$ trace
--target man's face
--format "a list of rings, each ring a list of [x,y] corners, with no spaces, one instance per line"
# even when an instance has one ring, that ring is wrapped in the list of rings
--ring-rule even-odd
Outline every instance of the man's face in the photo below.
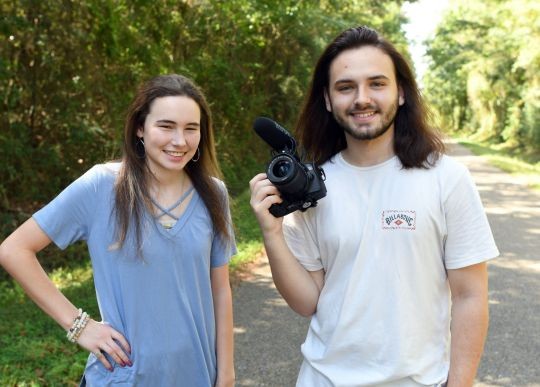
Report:
[[[365,46],[344,51],[335,58],[330,67],[330,77],[328,89],[325,93],[326,108],[343,128],[348,140],[372,140],[382,136],[393,136],[394,121],[398,107],[404,103],[403,94],[397,84],[394,67],[391,58],[381,50],[372,46]]]

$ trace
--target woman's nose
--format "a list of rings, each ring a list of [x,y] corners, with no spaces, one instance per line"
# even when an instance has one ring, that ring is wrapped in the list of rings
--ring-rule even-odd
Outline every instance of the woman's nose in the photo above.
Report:
[[[172,142],[175,145],[181,146],[186,144],[186,143],[183,130],[182,129],[179,129],[175,130],[173,135]]]

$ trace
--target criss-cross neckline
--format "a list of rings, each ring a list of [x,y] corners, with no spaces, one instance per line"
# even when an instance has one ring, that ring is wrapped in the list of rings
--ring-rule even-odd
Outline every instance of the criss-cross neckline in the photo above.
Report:
[[[174,223],[177,222],[180,216],[176,216],[171,212],[182,204],[182,203],[189,195],[195,188],[192,186],[182,194],[180,198],[172,205],[167,208],[165,208],[158,203],[155,199],[151,197],[151,201],[155,207],[162,212],[153,216],[157,220],[167,214],[170,218],[174,219]],[[170,225],[163,224],[163,226],[167,228],[171,228],[174,224]]]

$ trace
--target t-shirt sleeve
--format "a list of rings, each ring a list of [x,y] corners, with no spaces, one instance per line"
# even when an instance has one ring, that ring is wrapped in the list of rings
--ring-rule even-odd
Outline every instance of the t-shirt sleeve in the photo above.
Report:
[[[283,230],[285,239],[290,250],[303,267],[309,271],[316,271],[324,268],[321,258],[319,247],[316,241],[315,232],[315,214],[312,208],[304,212],[297,211],[285,216],[283,223]]]
[[[64,249],[69,245],[80,240],[87,240],[90,225],[93,219],[92,210],[96,204],[94,199],[96,195],[97,187],[98,168],[96,165],[72,183],[48,204],[33,215],[33,219],[37,222],[40,227],[59,248]]]
[[[455,185],[449,191],[443,204],[445,213],[447,232],[444,257],[446,269],[456,269],[476,264],[490,259],[499,255],[479,193],[468,170],[465,168],[458,178]]]
[[[225,238],[224,236],[217,232],[214,233],[214,237],[212,242],[211,257],[211,267],[219,267],[227,264],[230,260],[237,252],[237,250],[231,216],[228,196],[226,187],[222,181],[217,181],[223,193],[223,209],[226,213],[227,224],[230,237],[229,239]]]

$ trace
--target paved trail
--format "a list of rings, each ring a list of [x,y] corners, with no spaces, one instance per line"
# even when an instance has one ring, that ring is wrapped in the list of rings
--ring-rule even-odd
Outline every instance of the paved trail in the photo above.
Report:
[[[510,386],[515,387],[540,387],[540,193],[531,191],[519,180],[489,165],[460,146],[453,146],[453,156],[469,167],[480,191],[501,256],[489,263],[490,298],[490,327],[485,352],[477,378],[476,387]],[[237,386],[258,386],[289,387],[294,385],[301,360],[299,348],[304,339],[309,321],[292,312],[274,288],[266,259],[262,258],[256,262],[250,276],[233,289],[235,321],[236,361]]]

